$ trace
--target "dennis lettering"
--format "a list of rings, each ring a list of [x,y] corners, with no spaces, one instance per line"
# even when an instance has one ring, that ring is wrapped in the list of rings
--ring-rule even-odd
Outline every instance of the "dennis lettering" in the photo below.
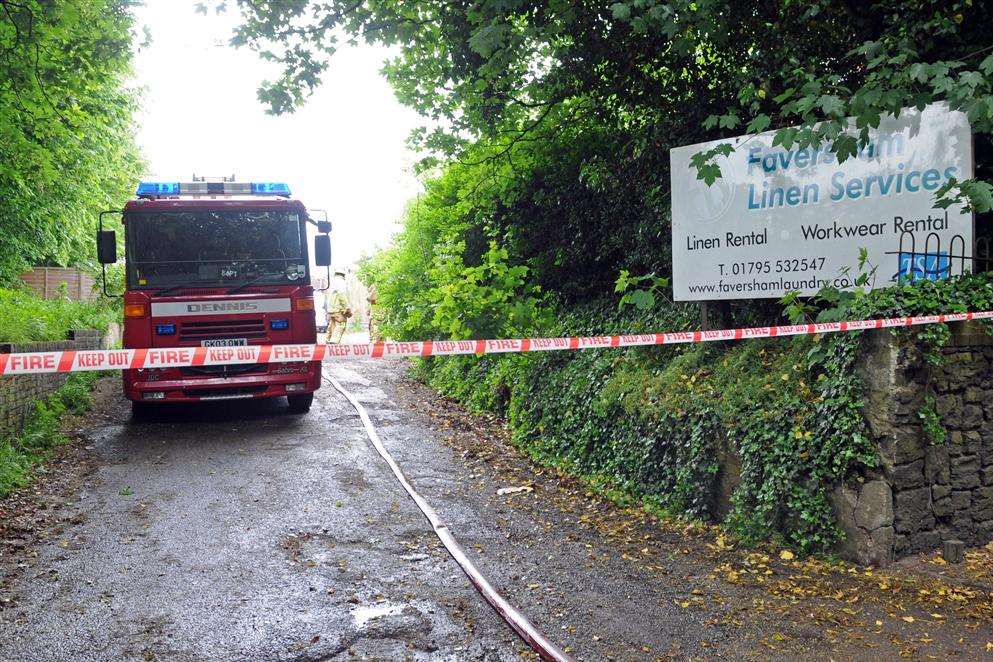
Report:
[[[192,313],[206,313],[215,312],[219,313],[242,312],[251,312],[256,311],[260,308],[256,302],[247,301],[243,302],[223,302],[191,303],[186,305],[187,312]]]

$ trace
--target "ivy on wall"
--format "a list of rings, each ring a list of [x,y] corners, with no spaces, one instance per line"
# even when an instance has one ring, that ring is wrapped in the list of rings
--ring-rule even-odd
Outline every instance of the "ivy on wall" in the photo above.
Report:
[[[642,499],[646,505],[669,516],[714,517],[720,454],[730,452],[740,459],[740,482],[733,494],[726,525],[746,541],[776,538],[804,552],[826,550],[839,536],[827,495],[835,485],[878,463],[863,414],[862,384],[857,364],[865,334],[847,333],[822,336],[756,340],[740,343],[506,356],[432,358],[418,363],[418,374],[434,387],[478,409],[506,414],[515,442],[540,462],[556,465]],[[852,302],[848,318],[913,315],[993,308],[993,275],[982,274],[945,282],[925,282],[873,292]],[[604,305],[564,316],[545,332],[553,335],[690,329],[696,323],[694,307],[654,308],[634,316]],[[897,332],[903,342],[915,343],[925,357],[949,336],[945,324]]]

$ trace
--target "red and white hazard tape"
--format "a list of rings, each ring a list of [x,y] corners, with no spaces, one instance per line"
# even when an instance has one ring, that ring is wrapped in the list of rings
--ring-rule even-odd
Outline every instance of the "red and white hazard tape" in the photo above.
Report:
[[[70,350],[46,352],[0,354],[0,376],[102,370],[137,369],[312,361],[337,359],[403,357],[442,355],[470,355],[645,346],[805,335],[922,325],[993,318],[993,310],[935,315],[809,324],[627,335],[542,338],[393,342],[380,342],[369,344],[262,345],[237,347],[186,347],[108,350]]]

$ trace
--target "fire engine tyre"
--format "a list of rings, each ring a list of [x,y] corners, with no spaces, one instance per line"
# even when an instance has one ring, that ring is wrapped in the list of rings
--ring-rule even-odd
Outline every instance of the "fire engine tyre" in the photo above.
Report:
[[[308,412],[311,408],[314,397],[314,393],[306,393],[308,394],[292,395],[287,396],[289,406],[287,411],[292,414],[302,414]]]
[[[146,402],[136,401],[131,401],[132,419],[136,421],[146,421],[151,419],[155,411],[154,409],[154,405]]]

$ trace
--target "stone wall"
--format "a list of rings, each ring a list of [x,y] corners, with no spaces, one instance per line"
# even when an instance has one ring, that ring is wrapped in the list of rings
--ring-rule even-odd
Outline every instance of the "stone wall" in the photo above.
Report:
[[[838,521],[847,536],[837,549],[842,556],[864,564],[885,565],[906,555],[938,549],[946,539],[960,539],[968,545],[981,545],[993,540],[993,340],[978,323],[954,324],[952,342],[942,350],[942,366],[929,366],[914,343],[900,341],[892,331],[875,331],[867,334],[865,356],[859,368],[865,383],[865,410],[868,426],[879,451],[880,467],[839,488],[831,495]],[[924,432],[920,413],[928,395],[935,397],[935,409],[948,437],[944,443],[934,443]]]
[[[63,384],[66,378],[65,374],[42,374],[38,375],[21,375],[13,377],[0,377],[0,436],[15,434],[21,430],[28,416],[34,411],[35,403],[51,394]],[[24,343],[0,343],[0,353],[14,353],[43,351],[97,349],[107,346],[104,333],[96,330],[77,330],[70,333],[70,337],[63,341]]]

